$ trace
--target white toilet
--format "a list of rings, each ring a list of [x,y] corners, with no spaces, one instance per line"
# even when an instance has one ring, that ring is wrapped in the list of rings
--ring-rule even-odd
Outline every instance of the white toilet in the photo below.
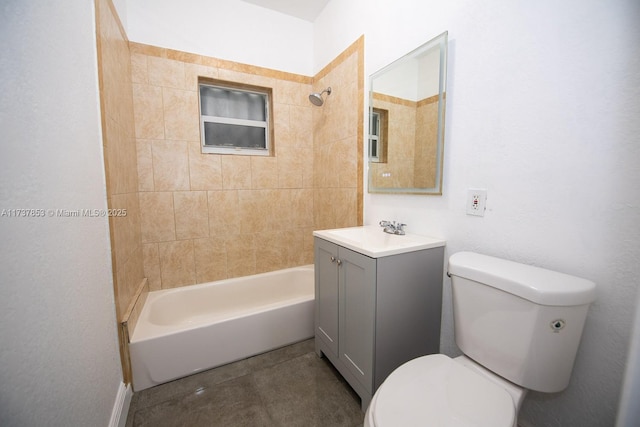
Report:
[[[456,343],[465,355],[453,359],[441,354],[419,357],[404,364],[391,373],[375,393],[365,415],[365,426],[374,427],[449,426],[512,427],[517,425],[517,415],[527,390],[558,392],[567,388],[590,302],[595,300],[595,284],[585,279],[492,257],[469,252],[460,252],[450,256],[448,272],[452,279],[453,303]]]

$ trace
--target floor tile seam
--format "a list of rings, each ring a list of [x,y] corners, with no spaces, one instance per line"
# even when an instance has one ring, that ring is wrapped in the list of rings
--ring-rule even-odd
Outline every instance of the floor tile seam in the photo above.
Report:
[[[252,370],[252,373],[256,373],[269,369],[271,369],[283,364],[283,363],[287,363],[300,358],[306,356],[311,353],[311,351],[306,353],[293,357],[281,360],[275,363],[257,368],[259,369]]]

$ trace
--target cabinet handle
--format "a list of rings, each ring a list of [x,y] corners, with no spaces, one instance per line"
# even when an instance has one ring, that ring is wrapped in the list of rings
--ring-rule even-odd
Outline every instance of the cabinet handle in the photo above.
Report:
[[[332,263],[336,261],[336,258],[333,256],[331,256],[330,259]]]
[[[340,259],[337,259],[337,265],[340,266],[341,266],[342,262]]]

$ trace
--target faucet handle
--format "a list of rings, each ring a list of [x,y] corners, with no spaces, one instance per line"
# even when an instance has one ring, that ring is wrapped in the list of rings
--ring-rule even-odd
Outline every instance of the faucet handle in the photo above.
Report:
[[[383,220],[379,222],[379,226],[383,227],[387,227],[387,226],[391,225],[391,222],[390,222],[386,220]]]
[[[405,230],[402,228],[408,224],[403,223],[399,223],[397,224],[396,225],[396,234],[403,235],[405,234]]]

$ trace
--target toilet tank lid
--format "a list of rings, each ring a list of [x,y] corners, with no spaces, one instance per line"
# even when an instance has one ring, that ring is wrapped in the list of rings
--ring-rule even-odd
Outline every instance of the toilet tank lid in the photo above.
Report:
[[[449,259],[448,274],[475,281],[507,292],[541,305],[560,306],[571,306],[589,304],[595,300],[595,283],[589,280],[537,267],[472,252],[459,252],[452,255]]]

